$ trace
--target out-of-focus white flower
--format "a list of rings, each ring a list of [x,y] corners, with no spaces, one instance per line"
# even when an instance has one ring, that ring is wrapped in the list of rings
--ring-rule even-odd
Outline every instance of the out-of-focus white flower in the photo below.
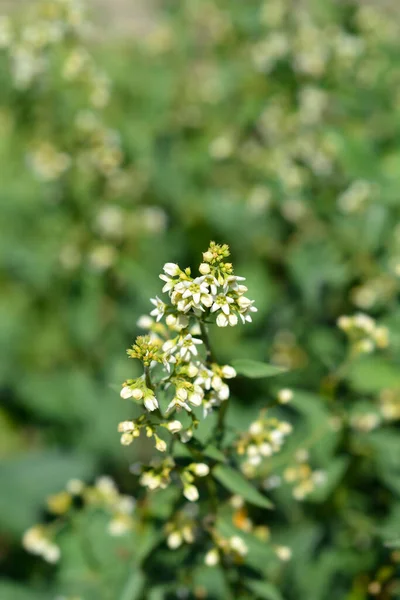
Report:
[[[199,493],[197,487],[193,485],[189,484],[184,486],[184,490],[183,494],[189,501],[194,502],[198,500],[199,498]]]
[[[151,316],[156,317],[157,322],[161,320],[164,314],[166,308],[166,304],[156,296],[156,298],[152,298],[150,299],[151,303],[156,307],[150,313]]]
[[[204,561],[206,565],[212,567],[212,566],[216,566],[219,562],[220,559],[218,550],[215,548],[213,548],[207,552],[204,558]]]

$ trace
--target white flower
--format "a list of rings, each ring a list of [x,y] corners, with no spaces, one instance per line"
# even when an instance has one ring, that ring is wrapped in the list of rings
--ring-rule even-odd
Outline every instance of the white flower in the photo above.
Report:
[[[118,426],[118,431],[122,433],[129,432],[133,432],[135,429],[136,428],[134,423],[132,422],[134,421],[122,421],[124,422],[120,422]]]
[[[180,356],[185,360],[190,360],[192,355],[197,357],[198,351],[196,345],[202,344],[202,340],[195,338],[194,339],[190,333],[180,342]]]
[[[191,468],[194,473],[199,477],[203,477],[208,475],[210,471],[210,470],[207,464],[203,463],[197,463],[192,465],[191,464]]]
[[[286,546],[278,546],[275,548],[275,552],[279,559],[286,562],[287,561],[292,557],[292,552],[290,548]]]
[[[183,427],[181,422],[177,420],[173,420],[175,421],[171,421],[167,424],[167,428],[172,434],[177,433],[182,430],[182,426]]]
[[[210,273],[211,269],[210,265],[206,263],[201,263],[199,267],[199,271],[202,275],[206,275]]]
[[[197,307],[200,303],[202,295],[209,296],[209,291],[207,283],[206,284],[203,277],[199,277],[191,281],[186,281],[182,283],[183,289],[182,298],[186,300],[190,298],[193,305]]]
[[[187,399],[183,397],[186,392],[186,398],[187,396],[187,392],[185,389],[181,388],[177,391],[180,391],[180,398],[177,394],[169,404],[166,411],[168,413],[173,410],[175,409],[179,411],[183,409],[184,409],[188,412],[192,412],[192,410],[185,400]]]
[[[142,315],[138,320],[137,322],[137,326],[143,329],[147,330],[151,328],[154,322],[154,321],[150,316],[146,315]]]
[[[222,367],[222,374],[225,379],[228,379],[236,377],[237,374],[235,370],[232,366],[226,365]]]
[[[123,535],[127,533],[131,530],[131,525],[128,518],[123,515],[117,515],[109,522],[108,527],[108,531],[110,535],[114,537],[118,537]]]
[[[194,384],[197,385],[204,387],[204,389],[208,390],[211,388],[211,384],[213,375],[213,372],[205,366],[201,366],[198,373],[198,377],[195,379]]]
[[[170,549],[175,549],[179,548],[182,544],[183,541],[182,536],[178,531],[173,531],[175,532],[170,533],[167,539],[167,544]]]
[[[60,549],[57,545],[52,543],[48,543],[45,547],[42,554],[43,558],[48,562],[52,564],[57,563],[60,558],[61,554]]]
[[[150,490],[154,490],[161,486],[161,477],[158,475],[156,475],[151,471],[142,474],[140,480],[140,484],[145,487],[149,488]]]
[[[228,385],[227,384],[223,384],[218,391],[218,396],[219,400],[224,401],[228,399],[230,394],[230,390]]]
[[[193,436],[193,432],[192,429],[187,429],[180,434],[180,439],[182,443],[186,443],[190,441],[191,440]]]
[[[128,399],[132,397],[133,393],[132,389],[128,386],[123,386],[120,393],[121,398],[126,399]]]
[[[259,449],[262,456],[267,457],[271,456],[273,454],[273,450],[271,445],[269,443],[265,442],[260,445]]]
[[[163,268],[163,270],[166,274],[171,276],[174,277],[178,276],[180,272],[180,269],[178,265],[174,263],[166,263]]]
[[[288,388],[283,388],[285,389],[281,389],[278,393],[278,399],[279,403],[284,404],[289,403],[293,398],[293,392],[292,390]]]
[[[217,326],[221,327],[225,327],[229,325],[232,326],[236,326],[238,322],[238,318],[236,314],[231,313],[227,316],[223,313],[219,313],[216,319],[216,322]]]
[[[72,495],[77,495],[81,494],[84,489],[84,482],[79,479],[74,479],[76,478],[69,480],[66,485],[66,490]]]
[[[144,400],[144,405],[147,410],[151,412],[157,409],[159,405],[157,400],[155,396],[153,395],[147,395]]]
[[[263,429],[263,425],[262,422],[258,421],[254,421],[254,422],[250,424],[249,431],[252,436],[256,436],[262,433]]]
[[[212,567],[212,566],[216,566],[219,562],[219,554],[217,549],[213,548],[207,552],[204,558],[204,561],[206,565]]]
[[[142,399],[143,395],[144,395],[142,390],[138,388],[134,388],[132,391],[132,397],[138,400]]]
[[[248,548],[246,544],[242,538],[238,536],[232,536],[230,539],[230,543],[231,549],[238,553],[241,556],[246,556],[248,552]]]
[[[161,320],[164,314],[166,306],[166,304],[156,296],[156,298],[151,298],[150,301],[156,308],[151,311],[149,315],[156,317],[157,322]]]
[[[200,406],[202,402],[204,395],[204,393],[201,387],[195,384],[193,390],[190,394],[189,392],[188,398],[189,402],[195,406]]]
[[[234,302],[233,298],[226,295],[227,290],[228,289],[224,288],[224,292],[217,295],[211,308],[211,312],[215,312],[221,310],[225,315],[229,315],[230,311],[229,303],[230,304]]]
[[[187,485],[184,487],[184,491],[183,493],[184,495],[189,501],[194,502],[198,500],[199,498],[199,493],[197,488],[193,485]]]
[[[157,450],[161,452],[165,452],[167,448],[167,445],[165,441],[155,436],[156,442],[155,446]]]

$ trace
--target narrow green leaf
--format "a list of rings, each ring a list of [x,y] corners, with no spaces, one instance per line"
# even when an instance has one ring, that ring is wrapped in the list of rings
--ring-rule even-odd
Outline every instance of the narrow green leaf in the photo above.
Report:
[[[254,487],[250,482],[245,479],[243,475],[236,470],[226,465],[219,465],[213,469],[213,475],[223,486],[232,492],[241,496],[247,501],[254,505],[270,509],[274,507],[271,501]]]
[[[134,571],[129,577],[124,587],[120,596],[119,600],[137,600],[141,595],[145,582],[145,578],[142,572],[138,571]]]
[[[273,365],[259,361],[255,361],[250,359],[237,359],[232,361],[231,360],[231,364],[239,375],[243,375],[247,377],[256,379],[270,377],[282,374],[286,372],[286,369]]]
[[[225,462],[226,458],[224,454],[215,446],[211,444],[209,444],[203,451],[204,455],[219,462]]]
[[[267,600],[284,600],[278,589],[271,583],[257,580],[251,580],[249,579],[244,582],[246,586],[249,590],[255,594],[254,599],[259,598]]]

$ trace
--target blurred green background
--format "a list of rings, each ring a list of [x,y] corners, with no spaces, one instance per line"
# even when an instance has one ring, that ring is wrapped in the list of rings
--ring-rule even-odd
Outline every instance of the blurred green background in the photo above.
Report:
[[[400,536],[400,370],[400,310],[398,301],[400,269],[400,84],[399,9],[391,4],[278,0],[165,2],[88,5],[87,18],[82,18],[75,2],[60,1],[2,3],[6,17],[0,20],[0,116],[1,206],[0,387],[2,392],[0,455],[0,561],[4,575],[0,598],[15,600],[55,597],[60,584],[56,570],[27,555],[20,547],[21,533],[41,517],[46,496],[61,489],[72,476],[91,481],[100,473],[112,474],[124,492],[136,494],[136,482],[127,468],[142,450],[121,448],[115,426],[129,411],[113,388],[135,372],[124,351],[138,334],[137,318],[150,310],[149,298],[160,292],[159,273],[167,260],[196,267],[210,240],[230,244],[235,271],[247,277],[250,294],[259,310],[252,325],[211,333],[217,354],[224,361],[243,356],[274,362],[292,370],[283,381],[297,391],[294,407],[286,409],[297,430],[290,451],[334,419],[338,431],[310,448],[315,466],[335,472],[321,495],[300,504],[285,495],[274,528],[295,553],[278,583],[287,600],[363,600],[370,597],[371,581],[381,581],[377,598],[399,598],[395,552],[383,544]],[[339,315],[365,311],[390,329],[390,349],[356,362],[332,406],[325,396],[327,375],[343,360],[347,341],[335,325]],[[271,392],[269,385],[236,383],[233,415],[257,409]]]

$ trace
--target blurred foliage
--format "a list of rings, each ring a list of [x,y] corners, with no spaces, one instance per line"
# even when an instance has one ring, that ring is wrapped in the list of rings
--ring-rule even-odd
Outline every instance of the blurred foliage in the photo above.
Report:
[[[46,495],[59,491],[71,476],[89,481],[104,470],[115,477],[124,493],[142,494],[127,466],[150,451],[145,447],[121,449],[115,427],[127,410],[111,386],[134,374],[123,353],[137,332],[136,321],[158,289],[157,274],[166,260],[192,264],[211,238],[229,243],[237,269],[245,274],[259,310],[252,326],[211,333],[215,352],[225,362],[242,357],[264,359],[289,370],[280,380],[234,381],[234,400],[227,416],[233,429],[243,430],[282,383],[295,391],[293,403],[278,409],[295,427],[284,451],[266,464],[265,485],[271,470],[282,470],[306,449],[313,468],[326,471],[326,482],[299,503],[285,485],[268,491],[277,510],[255,512],[251,519],[270,528],[275,542],[292,548],[292,561],[280,563],[265,545],[249,540],[251,561],[241,569],[251,597],[294,600],[355,600],[399,598],[400,474],[399,278],[400,274],[400,135],[399,15],[388,8],[355,2],[323,2],[194,0],[166,2],[152,31],[142,39],[130,40],[111,36],[100,42],[71,0],[43,1],[33,12],[0,21],[1,288],[0,309],[2,424],[0,480],[2,487],[0,557],[5,578],[0,581],[0,597],[6,600],[33,600],[59,597],[97,599],[226,598],[220,570],[199,564],[186,596],[185,566],[190,559],[190,548],[162,551],[156,564],[151,561],[152,544],[162,544],[149,522],[136,534],[142,549],[129,568],[117,558],[126,555],[123,547],[112,549],[100,514],[90,522],[90,539],[99,552],[111,550],[105,582],[86,565],[66,533],[66,559],[56,568],[29,557],[19,546],[23,529],[40,517]],[[339,316],[362,310],[390,329],[389,349],[350,361],[337,377],[348,345],[336,323]],[[267,580],[264,585],[252,580],[255,571]],[[174,503],[174,498],[154,499],[154,503]]]

